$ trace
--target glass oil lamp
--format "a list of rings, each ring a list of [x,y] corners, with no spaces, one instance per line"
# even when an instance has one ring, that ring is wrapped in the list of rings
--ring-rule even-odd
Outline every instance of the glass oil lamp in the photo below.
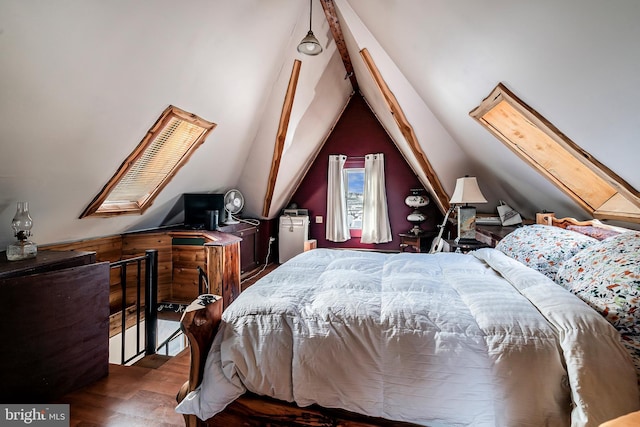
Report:
[[[31,229],[33,225],[33,221],[29,214],[28,202],[18,202],[16,213],[12,221],[12,227],[14,231],[14,235],[17,239],[17,241],[9,245],[6,252],[7,259],[11,261],[27,259],[36,257],[37,251],[37,245],[29,239],[31,235]]]
[[[419,209],[429,204],[429,199],[425,196],[422,195],[423,189],[411,189],[411,195],[407,196],[405,200],[406,205],[414,209],[407,217],[407,221],[413,224],[413,228],[407,233],[418,235],[422,233],[423,231],[419,225],[427,219],[426,215],[421,212]]]

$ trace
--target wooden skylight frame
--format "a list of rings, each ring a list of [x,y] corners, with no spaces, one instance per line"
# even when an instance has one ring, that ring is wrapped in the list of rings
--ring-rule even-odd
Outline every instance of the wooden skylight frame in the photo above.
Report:
[[[518,98],[502,84],[498,84],[488,97],[469,114],[522,159],[548,179],[594,217],[600,219],[610,219],[640,223],[640,194],[627,182],[572,141],[541,115]]]
[[[174,106],[169,106],[164,111],[136,148],[125,160],[114,175],[79,217],[96,216],[110,216],[126,214],[142,214],[149,207],[160,192],[187,161],[193,153],[205,140],[211,130],[217,125]]]

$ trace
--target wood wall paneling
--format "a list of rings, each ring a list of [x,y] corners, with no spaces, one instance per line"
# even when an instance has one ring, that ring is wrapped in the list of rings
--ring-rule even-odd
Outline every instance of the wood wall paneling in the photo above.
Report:
[[[124,259],[144,255],[147,249],[156,249],[158,252],[158,301],[168,301],[171,297],[171,290],[173,270],[172,253],[172,238],[167,232],[150,232],[148,233],[132,233],[123,236],[122,251],[122,258]],[[129,284],[129,280],[131,276],[127,276],[128,286],[127,292],[131,293],[134,283]],[[142,273],[144,279],[144,267]],[[142,297],[144,299],[144,292]]]
[[[204,249],[202,244],[196,246],[192,245],[172,245],[172,251],[173,273],[171,292],[171,301],[187,303],[195,299],[198,295],[199,273],[197,269],[199,265],[205,272],[207,268]]]

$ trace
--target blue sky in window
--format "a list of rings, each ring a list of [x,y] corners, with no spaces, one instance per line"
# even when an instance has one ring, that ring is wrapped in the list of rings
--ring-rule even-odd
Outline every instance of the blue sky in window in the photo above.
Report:
[[[364,189],[364,170],[358,170],[356,171],[349,171],[348,175],[348,186],[347,191],[351,193],[363,193]]]

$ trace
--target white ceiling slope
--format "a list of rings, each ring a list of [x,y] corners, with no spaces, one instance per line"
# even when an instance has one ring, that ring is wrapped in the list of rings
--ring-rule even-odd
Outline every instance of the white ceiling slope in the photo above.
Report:
[[[64,0],[1,0],[0,11],[0,248],[13,239],[10,224],[17,201],[28,200],[34,220],[33,239],[40,244],[68,241],[155,226],[180,219],[178,202],[183,192],[206,191],[221,192],[236,186],[246,195],[248,214],[260,216],[285,92],[295,58],[303,61],[280,171],[269,216],[275,217],[349,98],[351,89],[319,2],[314,1],[313,29],[326,51],[316,57],[302,57],[294,48],[308,30],[308,2],[287,0],[182,0]],[[407,116],[423,149],[449,194],[457,176],[475,173],[490,202],[480,210],[493,211],[498,199],[504,199],[530,218],[537,209],[555,210],[559,214],[586,217],[580,208],[508,150],[467,115],[500,81],[568,136],[635,187],[640,188],[637,165],[640,129],[640,52],[636,43],[640,38],[640,3],[636,0],[481,0],[334,0],[361,91],[401,151],[407,148],[363,62],[359,50],[366,48]],[[170,103],[219,125],[144,215],[102,219],[77,218]]]
[[[498,82],[503,82],[517,95],[550,121],[571,139],[638,189],[640,185],[640,175],[635,165],[640,151],[640,105],[637,101],[640,90],[640,51],[636,42],[640,39],[640,1],[620,0],[604,3],[597,0],[516,0],[451,1],[441,0],[347,0],[352,8],[401,72],[472,162],[483,190],[491,190],[491,196],[506,200],[529,217],[536,211],[545,209],[585,218],[585,213],[538,173],[524,166],[519,159],[472,119],[468,115],[490,92]],[[478,209],[495,209],[494,199]]]

